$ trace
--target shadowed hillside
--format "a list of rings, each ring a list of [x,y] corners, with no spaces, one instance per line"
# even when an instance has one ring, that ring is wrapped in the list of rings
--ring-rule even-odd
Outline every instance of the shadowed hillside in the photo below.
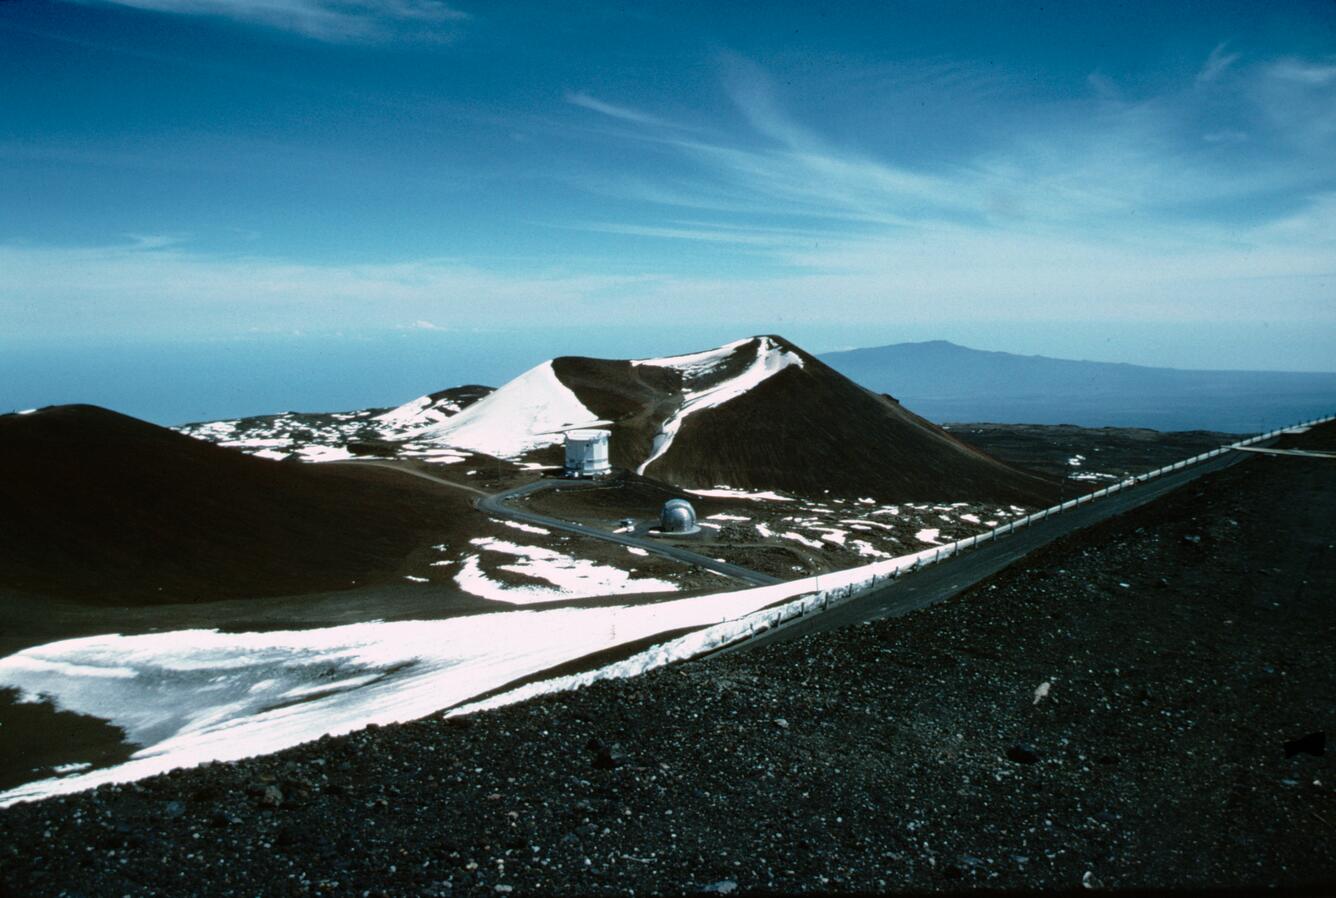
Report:
[[[561,357],[551,364],[556,375],[596,417],[612,422],[612,462],[683,487],[729,486],[789,490],[810,494],[861,495],[899,501],[965,498],[1034,505],[1052,501],[1058,487],[1040,476],[1009,466],[966,444],[887,397],[870,392],[779,336],[746,339],[716,350],[668,359],[621,361]]]
[[[94,406],[74,405],[48,408],[31,414],[0,416],[0,462],[7,476],[0,480],[0,503],[7,511],[0,519],[0,586],[74,597],[85,601],[146,603],[257,596],[343,588],[396,568],[403,556],[421,541],[451,529],[468,505],[462,494],[383,470],[284,463],[254,458]]]

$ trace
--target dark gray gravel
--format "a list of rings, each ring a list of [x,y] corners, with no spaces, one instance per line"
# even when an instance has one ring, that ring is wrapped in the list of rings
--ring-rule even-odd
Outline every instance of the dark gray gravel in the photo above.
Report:
[[[0,880],[12,895],[407,895],[961,890],[976,887],[1063,891],[1102,888],[1300,887],[1313,895],[1336,889],[1336,777],[1332,756],[1312,735],[1336,727],[1336,463],[1264,458],[1211,476],[1164,501],[1066,540],[956,600],[910,616],[682,666],[461,721],[430,719],[313,743],[274,756],[173,774],[0,812]]]

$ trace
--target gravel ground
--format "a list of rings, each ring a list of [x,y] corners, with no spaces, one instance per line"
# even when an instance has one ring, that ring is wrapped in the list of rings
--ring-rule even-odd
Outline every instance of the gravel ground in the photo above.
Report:
[[[1041,890],[1278,887],[1324,895],[1336,889],[1336,769],[1320,745],[1335,723],[1336,462],[1266,457],[1203,479],[1157,504],[1069,538],[952,601],[908,616],[685,665],[459,721],[436,718],[319,741],[269,757],[193,770],[0,811],[0,880],[10,895],[405,895],[857,891]]]

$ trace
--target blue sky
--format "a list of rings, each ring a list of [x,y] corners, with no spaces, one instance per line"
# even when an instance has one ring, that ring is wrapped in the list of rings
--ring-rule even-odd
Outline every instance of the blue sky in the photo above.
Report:
[[[771,331],[816,341],[815,350],[942,336],[985,348],[1200,367],[1336,368],[1336,7],[1333,3],[980,3],[792,4],[490,4],[400,0],[11,0],[0,7],[0,342],[111,345],[288,335],[559,326]]]

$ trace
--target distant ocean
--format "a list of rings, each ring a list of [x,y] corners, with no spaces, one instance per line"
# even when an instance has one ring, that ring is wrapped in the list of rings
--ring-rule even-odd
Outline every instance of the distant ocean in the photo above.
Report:
[[[1292,326],[1286,328],[1216,327],[1208,334],[1187,325],[1124,324],[1114,327],[1073,328],[1070,324],[1021,322],[908,322],[897,324],[767,322],[753,324],[509,329],[505,330],[401,330],[354,334],[273,335],[175,341],[9,341],[0,331],[0,413],[54,404],[91,403],[164,425],[292,411],[335,411],[394,406],[423,394],[466,383],[499,385],[546,359],[562,355],[632,358],[687,353],[759,333],[780,333],[812,353],[944,338],[973,348],[1165,366],[1336,371],[1331,328]]]
[[[229,339],[103,344],[92,342],[0,345],[0,413],[55,404],[87,402],[164,425],[292,411],[339,411],[397,405],[421,395],[468,382],[497,386],[536,364],[558,355],[588,355],[622,358],[682,353],[706,348],[751,334],[737,329],[554,329],[505,331],[395,331],[356,335],[261,336]]]

